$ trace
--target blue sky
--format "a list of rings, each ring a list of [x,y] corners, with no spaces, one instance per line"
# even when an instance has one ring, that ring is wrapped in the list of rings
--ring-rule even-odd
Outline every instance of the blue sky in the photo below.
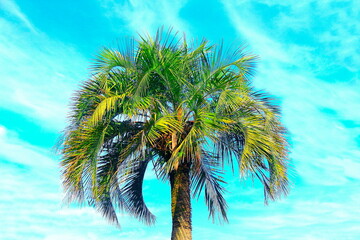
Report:
[[[0,0],[0,217],[0,239],[8,240],[39,239],[54,240],[61,239],[124,239],[143,239],[158,240],[169,239],[171,228],[169,186],[156,180],[151,173],[147,174],[144,188],[146,201],[157,217],[157,224],[149,228],[124,214],[120,215],[122,230],[110,225],[90,207],[63,206],[59,172],[59,157],[53,153],[52,148],[65,125],[69,99],[79,83],[88,77],[91,61],[102,46],[114,44],[121,37],[147,32],[153,33],[160,25],[172,26],[177,30],[186,32],[191,39],[205,37],[214,42],[222,39],[227,43],[238,44],[245,41],[252,52],[260,56],[257,74],[253,81],[257,89],[264,89],[279,98],[283,111],[283,121],[291,134],[291,157],[293,169],[291,193],[288,197],[264,207],[262,191],[258,183],[245,182],[236,177],[228,177],[229,224],[212,224],[208,218],[203,198],[193,202],[193,239],[360,239],[360,81],[359,77],[360,61],[360,2],[341,0],[306,1],[256,0],[191,1],[181,0],[141,0],[125,1],[101,0],[55,1],[27,0]]]

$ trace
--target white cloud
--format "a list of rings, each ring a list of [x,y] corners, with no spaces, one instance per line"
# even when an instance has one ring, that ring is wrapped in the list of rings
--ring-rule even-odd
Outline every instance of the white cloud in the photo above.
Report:
[[[16,133],[10,132],[4,127],[0,125],[0,146],[1,144],[0,152],[0,156],[11,160],[12,163],[20,164],[29,167],[35,167],[40,165],[44,167],[53,167],[56,165],[54,160],[53,160],[48,156],[46,156],[50,154],[45,150],[28,144],[20,140],[16,137]],[[32,160],[36,159],[36,161]]]
[[[141,34],[148,33],[153,34],[160,27],[164,25],[164,27],[173,27],[177,31],[181,31],[189,33],[189,26],[179,15],[180,10],[184,7],[187,1],[185,0],[177,0],[173,1],[159,0],[150,1],[144,0],[130,0],[120,4],[118,1],[108,0],[102,3],[102,6],[108,11],[108,15],[114,19],[118,18],[125,22],[125,24],[130,31]]]
[[[10,0],[0,0],[0,5],[1,9],[19,20],[21,23],[34,33],[38,32],[37,31],[36,29],[19,7],[14,1]]]
[[[254,23],[258,21],[255,15],[251,15],[247,10],[246,12],[247,6],[239,1],[237,4],[232,1],[225,1],[224,4],[230,20],[233,24],[235,29],[249,42],[256,53],[260,56],[262,60],[271,60],[280,62],[284,64],[291,63],[292,60],[287,53],[282,50],[282,45],[268,36],[266,34],[263,30],[251,23]],[[240,15],[238,9],[242,9],[241,13]]]
[[[311,54],[311,63],[306,63],[302,62],[300,67],[311,67],[313,72],[321,70],[317,68],[326,68],[326,72],[333,72],[334,68],[343,67],[355,73],[359,67],[360,59],[360,52],[358,48],[360,41],[360,28],[355,19],[359,18],[360,5],[358,1],[349,0],[309,1],[280,1],[264,0],[250,1],[246,0],[242,1],[229,1],[223,0],[230,19],[239,32],[248,39],[256,50],[260,49],[260,56],[269,51],[275,53],[271,50],[274,46],[273,41],[281,43],[276,49],[282,48],[286,47],[286,53],[290,53],[292,60],[304,60],[304,55]],[[262,46],[258,47],[259,36],[249,35],[247,31],[259,32],[269,36],[271,40],[267,42],[266,48]],[[278,54],[285,53],[280,51],[271,57],[276,59]],[[263,13],[258,9],[267,9]],[[266,8],[262,8],[265,4]]]
[[[81,54],[80,54],[72,47],[51,39],[39,31],[37,33],[25,31],[23,31],[19,24],[6,18],[0,18],[0,71],[1,75],[0,88],[0,107],[23,114],[36,121],[40,121],[41,125],[48,128],[58,130],[64,128],[65,118],[70,97],[77,84],[86,78],[88,63]],[[5,2],[14,9],[17,9],[13,2],[7,1]],[[26,15],[20,14],[25,19]]]
[[[297,186],[291,193],[290,197],[264,207],[259,196],[254,195],[250,198],[240,190],[237,194],[236,199],[230,202],[230,224],[229,229],[236,229],[237,233],[246,232],[246,239],[308,239],[309,236],[319,239],[337,239],[341,238],[350,239],[355,239],[360,233],[360,229],[354,227],[360,220],[360,209],[355,207],[360,204],[360,195],[356,190],[360,185],[356,183],[350,183],[343,186],[328,186],[319,188],[316,186],[307,185]],[[324,176],[318,175],[319,179]]]

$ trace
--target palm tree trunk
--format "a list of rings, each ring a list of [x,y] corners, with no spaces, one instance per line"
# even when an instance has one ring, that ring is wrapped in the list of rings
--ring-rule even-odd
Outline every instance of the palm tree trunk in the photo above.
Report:
[[[170,173],[171,195],[172,225],[172,240],[191,240],[192,238],[191,210],[190,185],[190,163],[181,163],[176,170]]]

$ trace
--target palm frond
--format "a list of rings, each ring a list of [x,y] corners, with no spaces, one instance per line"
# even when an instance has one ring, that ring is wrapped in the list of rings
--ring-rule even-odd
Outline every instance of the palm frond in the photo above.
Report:
[[[68,200],[71,201],[75,200],[82,202],[86,194],[96,194],[96,181],[97,161],[104,139],[106,132],[106,125],[99,125],[95,127],[91,127],[83,123],[79,128],[70,132],[66,138],[62,148],[63,157],[61,163],[63,170],[63,181]]]
[[[153,215],[145,204],[142,192],[142,186],[146,169],[149,162],[152,158],[148,158],[143,160],[139,159],[132,161],[128,164],[124,170],[127,173],[122,175],[121,179],[124,183],[122,187],[123,192],[122,193],[128,209],[131,214],[141,220],[150,225],[155,223],[155,216]]]
[[[122,54],[120,51],[116,50],[112,50],[108,48],[104,48],[97,57],[95,63],[92,68],[96,71],[101,71],[99,72],[107,73],[111,71],[115,68],[120,68],[123,70],[131,70],[131,71],[135,70],[134,68],[134,64],[132,60],[132,56]]]
[[[104,98],[96,107],[95,111],[94,111],[89,120],[90,125],[96,125],[100,122],[104,120],[104,117],[106,117],[108,121],[115,115],[114,112],[117,112],[117,109],[120,104],[119,101],[120,101],[127,95],[124,94],[120,95],[116,95]],[[113,113],[112,115],[108,116],[110,114],[108,113]]]
[[[202,151],[200,159],[196,159],[192,166],[192,187],[194,196],[199,196],[203,189],[205,189],[205,200],[209,210],[209,219],[211,216],[214,222],[217,213],[218,214],[218,218],[221,222],[221,220],[228,221],[226,210],[227,210],[227,204],[223,196],[225,189],[221,184],[225,183],[222,176],[223,171],[219,167],[219,162],[217,157],[212,155],[210,152]]]

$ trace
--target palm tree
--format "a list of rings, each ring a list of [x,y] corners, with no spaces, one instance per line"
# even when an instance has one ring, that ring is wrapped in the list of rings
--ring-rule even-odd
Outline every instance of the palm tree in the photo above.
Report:
[[[61,150],[62,158],[61,165],[66,198],[70,202],[86,202],[93,206],[112,222],[118,225],[117,210],[124,210],[148,224],[155,223],[155,217],[149,210],[144,201],[142,193],[142,185],[146,168],[152,164],[157,177],[171,184],[172,239],[191,239],[191,197],[204,193],[209,212],[209,216],[227,221],[227,205],[223,196],[224,190],[223,170],[225,164],[238,165],[241,176],[256,176],[264,186],[265,202],[269,198],[273,200],[288,193],[286,129],[281,125],[279,109],[271,98],[263,92],[254,90],[250,85],[250,79],[253,73],[256,57],[248,54],[241,48],[229,54],[223,50],[222,45],[210,45],[205,39],[196,46],[190,46],[184,37],[180,39],[170,32],[164,33],[159,30],[155,38],[141,36],[139,41],[129,40],[116,50],[104,48],[94,63],[92,77],[83,84],[73,99],[69,125],[65,132]]]

